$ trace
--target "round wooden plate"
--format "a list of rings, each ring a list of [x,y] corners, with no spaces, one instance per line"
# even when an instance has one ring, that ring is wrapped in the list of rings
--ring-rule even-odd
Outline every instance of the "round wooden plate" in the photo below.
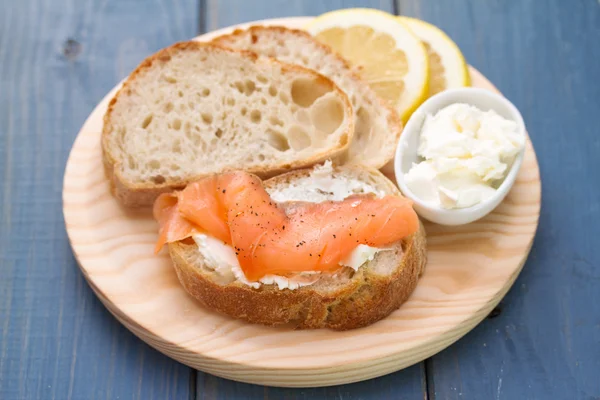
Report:
[[[429,263],[414,293],[402,307],[387,318],[366,328],[343,332],[326,330],[296,331],[252,325],[214,313],[202,307],[182,289],[167,255],[154,256],[153,248],[157,235],[157,226],[149,211],[126,211],[111,195],[103,171],[100,141],[103,115],[116,87],[95,109],[81,129],[70,154],[65,173],[63,196],[66,226],[73,250],[84,275],[97,295],[114,316],[141,339],[165,354],[189,366],[226,378],[265,385],[296,387],[326,386],[364,380],[393,372],[418,362],[442,350],[465,334],[484,318],[512,286],[526,259],[536,231],[540,209],[540,177],[533,146],[528,142],[523,166],[516,183],[506,200],[490,215],[478,222],[459,227],[446,227],[426,223]],[[290,18],[259,22],[299,27],[308,22],[309,18]],[[479,72],[471,68],[472,85],[497,91]],[[199,37],[205,39],[233,29],[229,28]]]

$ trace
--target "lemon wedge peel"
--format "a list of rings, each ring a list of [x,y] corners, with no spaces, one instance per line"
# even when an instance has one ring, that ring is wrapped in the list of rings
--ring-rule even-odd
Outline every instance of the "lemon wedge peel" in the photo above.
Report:
[[[396,17],[405,24],[419,39],[423,41],[428,51],[428,57],[430,57],[430,80],[440,79],[440,77],[435,76],[437,69],[436,62],[429,53],[430,48],[437,55],[445,76],[441,77],[445,82],[445,87],[441,88],[434,84],[430,81],[430,90],[432,91],[429,95],[434,94],[444,89],[469,86],[471,85],[470,75],[468,65],[460,49],[452,39],[442,30],[434,25],[419,19],[405,16]]]

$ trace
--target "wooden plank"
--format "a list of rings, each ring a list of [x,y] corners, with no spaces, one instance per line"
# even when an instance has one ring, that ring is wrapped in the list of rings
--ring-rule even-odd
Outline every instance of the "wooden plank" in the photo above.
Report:
[[[61,210],[62,176],[69,149],[80,126],[99,100],[146,55],[172,42],[194,36],[197,19],[196,0],[92,2],[27,0],[20,2],[2,2],[0,17],[0,174],[1,178],[0,269],[0,399],[46,398],[67,399],[188,398],[191,377],[190,369],[164,356],[147,346],[119,324],[103,307],[86,284],[75,263],[66,237]]]
[[[600,144],[597,128],[600,124],[600,86],[595,79],[600,62],[600,7],[597,1],[488,1],[446,0],[435,1],[401,0],[397,3],[402,14],[420,17],[441,27],[459,44],[469,62],[486,75],[522,112],[538,156],[542,176],[543,204],[537,237],[530,257],[521,275],[493,319],[488,319],[462,340],[428,362],[429,391],[432,398],[448,399],[471,398],[521,399],[525,398],[580,399],[600,398],[600,345],[600,268],[600,255],[597,250],[600,216],[599,198]]]
[[[393,0],[329,0],[325,1],[313,0],[309,1],[297,0],[261,0],[257,1],[235,0],[206,0],[207,32],[213,30],[235,24],[263,19],[298,16],[314,16],[329,11],[342,8],[364,7],[381,9],[393,13]]]
[[[293,389],[273,388],[234,382],[198,372],[197,387],[197,398],[202,399],[254,399],[258,398],[279,399],[308,399],[331,398],[358,399],[421,399],[426,397],[424,364],[422,363],[394,374],[364,382],[340,386],[310,389]],[[393,13],[393,1],[345,1],[341,0],[312,2],[298,0],[258,1],[232,0],[207,0],[206,8],[203,12],[207,19],[205,24],[208,31],[244,22],[277,17],[314,15],[340,8],[359,7],[379,8]]]

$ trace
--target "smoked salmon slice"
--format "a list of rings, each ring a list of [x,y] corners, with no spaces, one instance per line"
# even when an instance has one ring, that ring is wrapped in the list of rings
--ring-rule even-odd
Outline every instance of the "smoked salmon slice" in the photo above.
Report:
[[[226,184],[227,179],[226,175],[219,180],[217,176],[214,176],[189,184],[183,191],[178,193],[179,205],[179,211],[182,216],[191,222],[201,227],[204,231],[208,232],[213,236],[227,243],[231,243],[231,236],[227,220],[227,210],[224,204],[224,195],[227,189]]]
[[[194,231],[204,232],[220,239],[234,248],[241,267],[248,280],[255,281],[267,274],[286,275],[308,271],[334,271],[340,267],[340,262],[360,244],[381,247],[397,241],[417,231],[420,223],[409,199],[396,196],[376,197],[372,195],[354,195],[342,201],[328,201],[320,203],[297,203],[286,210],[271,200],[258,177],[244,172],[234,172],[213,176],[191,184],[179,193],[159,196],[154,208],[155,217],[161,226],[157,249],[166,243],[181,240],[192,235]]]
[[[155,248],[155,253],[158,253],[165,244],[182,240],[192,236],[195,230],[195,226],[186,219],[179,213],[178,206],[178,198],[176,194],[170,193],[162,193],[156,200],[153,207],[153,215],[159,224],[159,236]]]

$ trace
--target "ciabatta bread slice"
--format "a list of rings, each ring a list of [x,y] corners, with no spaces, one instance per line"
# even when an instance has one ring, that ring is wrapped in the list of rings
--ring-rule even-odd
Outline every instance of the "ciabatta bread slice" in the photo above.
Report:
[[[202,255],[194,242],[178,242],[169,244],[169,251],[180,281],[187,292],[205,306],[221,313],[253,323],[272,325],[286,324],[297,329],[318,328],[329,328],[337,330],[344,330],[366,326],[387,316],[405,302],[414,289],[426,263],[426,243],[424,230],[422,226],[418,232],[378,252],[372,260],[365,263],[355,272],[347,266],[335,274],[323,274],[311,285],[294,288],[281,288],[276,284],[262,284],[258,287],[251,287],[232,274],[224,274],[223,269]],[[378,192],[393,195],[400,195],[398,189],[377,170],[346,166],[331,169],[329,175],[343,186],[347,179],[358,180]],[[264,182],[265,187],[273,199],[277,199],[277,192],[292,188],[297,194],[300,189],[310,187],[311,180],[322,179],[322,169],[318,179],[311,175],[312,169],[304,169],[277,176]],[[306,200],[311,201],[316,193],[307,191]],[[319,191],[324,199],[331,195]]]
[[[281,63],[272,59],[258,58],[254,53],[232,50],[217,45],[195,42],[182,42],[162,50],[142,62],[111,101],[105,115],[102,142],[104,164],[116,197],[129,206],[149,206],[160,193],[185,186],[189,182],[209,174],[235,169],[242,169],[263,176],[273,175],[282,171],[307,166],[344,153],[350,143],[354,129],[352,107],[346,95],[329,79],[303,67]]]
[[[245,30],[236,30],[232,33],[215,38],[212,42],[236,49],[249,50],[263,56],[273,57],[286,63],[297,64],[314,70],[330,78],[347,94],[352,103],[356,118],[355,134],[347,155],[347,161],[380,169],[393,158],[397,142],[402,130],[402,123],[395,110],[377,95],[353,70],[347,61],[326,45],[320,43],[305,31],[276,26],[253,26]]]

